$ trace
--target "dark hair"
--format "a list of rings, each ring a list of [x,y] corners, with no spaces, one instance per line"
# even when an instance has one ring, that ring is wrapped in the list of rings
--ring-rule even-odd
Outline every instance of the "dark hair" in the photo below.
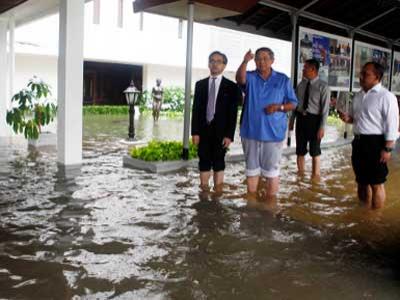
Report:
[[[308,59],[304,62],[307,63],[309,65],[314,66],[318,73],[320,65],[319,61],[313,58],[312,59]]]
[[[382,65],[378,63],[373,61],[368,61],[370,62],[365,63],[362,69],[366,68],[368,65],[372,65],[374,68],[374,72],[377,77],[380,82],[382,78],[385,70],[383,66]]]
[[[225,66],[228,62],[227,56],[223,53],[219,51],[213,51],[209,56],[208,61],[209,59],[209,63],[211,61],[211,57],[214,55],[220,55],[223,59],[223,63]]]
[[[258,49],[257,49],[255,53],[255,57],[257,58],[257,57],[260,52],[264,52],[268,53],[269,56],[273,61],[274,57],[274,53],[270,48],[266,47],[262,47]]]

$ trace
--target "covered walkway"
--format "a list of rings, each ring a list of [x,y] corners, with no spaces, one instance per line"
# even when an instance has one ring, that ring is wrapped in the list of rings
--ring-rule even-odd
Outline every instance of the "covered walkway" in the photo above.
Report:
[[[400,48],[400,0],[365,1],[353,0],[342,2],[331,0],[265,0],[229,1],[225,0],[209,1],[136,0],[134,4],[135,12],[146,11],[188,20],[185,96],[185,123],[183,136],[184,146],[184,158],[187,153],[189,139],[192,47],[193,35],[193,22],[195,21],[271,37],[292,41],[292,81],[296,84],[298,61],[298,38],[300,26],[327,32],[351,38],[353,50],[355,41],[366,42],[390,49],[393,66],[393,53]],[[14,38],[14,27],[56,12],[60,12],[58,78],[58,126],[57,130],[58,142],[58,162],[63,165],[79,165],[82,161],[82,117],[83,53],[84,0],[64,0],[60,1],[42,0],[8,0],[0,2],[0,136],[9,136],[11,133],[5,122],[5,114],[10,105],[9,101],[13,90],[13,81],[15,69]],[[352,82],[354,71],[352,63],[350,78]],[[354,60],[354,50],[351,55]],[[353,87],[350,81],[349,89]]]

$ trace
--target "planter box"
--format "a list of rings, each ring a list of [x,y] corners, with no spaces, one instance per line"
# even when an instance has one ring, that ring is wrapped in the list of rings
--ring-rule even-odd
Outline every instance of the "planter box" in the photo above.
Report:
[[[195,159],[187,161],[180,160],[178,161],[169,161],[151,162],[133,158],[126,154],[123,158],[123,167],[126,167],[135,169],[144,170],[153,173],[163,173],[175,171],[185,168],[189,166],[196,166],[198,162],[198,159]],[[320,144],[322,149],[328,149],[347,145],[351,143],[351,139],[339,139],[339,140],[332,142]],[[225,161],[231,163],[240,162],[244,162],[244,157],[243,153],[236,153],[229,155],[229,154],[225,157]],[[295,155],[295,147],[283,148],[282,155],[286,156]]]
[[[28,139],[28,147],[32,147],[37,148],[47,146],[56,146],[57,142],[57,135],[54,133],[46,132],[42,132],[37,140],[34,140]]]
[[[188,161],[181,160],[175,161],[159,161],[155,162],[147,161],[142,160],[133,158],[127,155],[123,156],[123,166],[126,167],[135,169],[144,170],[153,173],[162,173],[180,170],[189,166],[195,166],[199,160],[196,159]]]

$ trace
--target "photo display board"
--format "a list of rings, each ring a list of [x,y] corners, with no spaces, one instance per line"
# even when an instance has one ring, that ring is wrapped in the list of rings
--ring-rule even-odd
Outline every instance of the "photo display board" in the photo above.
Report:
[[[335,35],[303,27],[299,27],[298,62],[298,75],[297,73],[298,84],[302,79],[302,72],[304,63],[307,59],[316,58],[320,63],[319,76],[321,80],[326,81],[332,90],[343,91],[348,91],[350,87],[350,78],[351,56],[352,50],[351,48],[352,42],[350,38]]]
[[[367,62],[372,61],[380,63],[384,67],[385,71],[382,80],[382,85],[388,88],[389,86],[389,76],[391,69],[391,50],[389,49],[357,41],[356,40],[354,52],[355,51],[353,66],[354,70],[353,75],[353,91],[357,91],[360,90],[359,77],[360,72],[363,65]]]
[[[395,95],[399,95],[400,97],[400,52],[396,52],[395,50],[394,55],[394,60],[392,68],[393,72],[392,77],[392,81],[391,90]]]

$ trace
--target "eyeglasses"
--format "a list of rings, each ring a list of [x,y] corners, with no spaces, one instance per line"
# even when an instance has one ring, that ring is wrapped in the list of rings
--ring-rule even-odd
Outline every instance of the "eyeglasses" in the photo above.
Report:
[[[212,64],[222,64],[225,63],[221,60],[210,60],[209,63]]]

